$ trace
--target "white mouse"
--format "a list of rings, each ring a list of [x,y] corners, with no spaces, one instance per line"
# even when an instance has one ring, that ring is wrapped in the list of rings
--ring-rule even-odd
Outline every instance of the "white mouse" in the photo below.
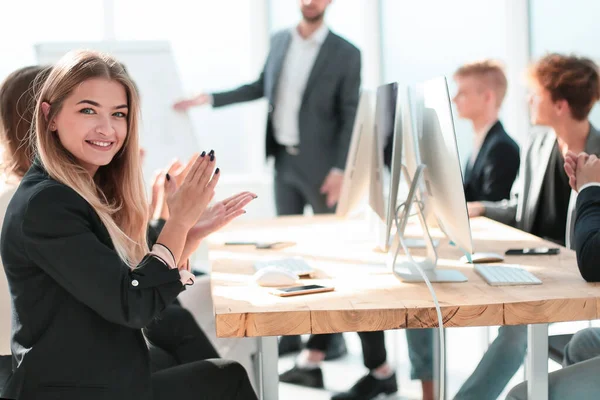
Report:
[[[489,263],[500,262],[504,261],[504,256],[494,253],[475,253],[471,255],[472,263]],[[466,256],[461,257],[461,262],[466,263],[470,263]]]
[[[266,267],[259,270],[254,274],[253,278],[256,283],[261,286],[271,287],[284,286],[289,286],[295,284],[299,279],[298,275],[290,271],[281,268],[275,267]]]

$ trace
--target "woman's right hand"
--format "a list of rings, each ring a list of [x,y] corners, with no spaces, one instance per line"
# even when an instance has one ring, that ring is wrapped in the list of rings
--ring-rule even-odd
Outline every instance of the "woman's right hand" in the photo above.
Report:
[[[170,221],[175,222],[182,226],[188,230],[196,223],[214,196],[214,190],[219,179],[220,174],[218,169],[215,170],[216,160],[213,154],[209,155],[204,152],[199,156],[196,156],[195,162],[191,163],[191,167],[179,187],[174,178],[167,175],[166,187],[167,197],[167,202],[170,213]]]

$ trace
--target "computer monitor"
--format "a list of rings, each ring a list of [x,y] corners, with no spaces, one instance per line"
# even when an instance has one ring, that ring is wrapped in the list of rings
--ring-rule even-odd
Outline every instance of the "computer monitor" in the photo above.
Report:
[[[414,136],[418,130],[416,124],[417,116],[413,115],[415,110],[413,89],[408,86],[404,86],[398,88],[398,104],[396,114],[396,126],[394,130],[393,145],[388,147],[394,149],[390,152],[391,158],[390,163],[390,178],[388,195],[387,222],[388,244],[389,242],[390,234],[394,232],[395,222],[394,217],[398,211],[398,207],[404,204],[407,196],[406,188],[401,185],[401,178],[404,173],[404,181],[408,182],[414,176],[420,162],[418,147],[418,143]],[[406,243],[409,248],[423,248],[427,246],[424,240],[416,238],[406,238]],[[436,247],[440,240],[436,240],[434,244]],[[422,182],[422,189],[425,189]]]
[[[400,177],[400,166],[396,165],[396,172],[391,167],[394,152],[401,152],[401,145],[394,148],[394,138],[401,122],[398,118],[398,84],[394,82],[378,86],[376,93],[375,113],[371,165],[371,174],[369,196],[369,205],[376,215],[375,225],[378,246],[382,251],[387,251],[389,247],[390,229],[392,216],[389,211],[389,204],[386,204],[386,198],[384,192],[384,181],[385,169],[389,169],[391,175]]]
[[[391,249],[391,266],[396,276],[403,281],[416,282],[424,281],[414,263],[420,264],[430,282],[462,282],[468,280],[461,272],[447,269],[442,270],[436,269],[437,261],[437,254],[429,232],[424,209],[429,208],[442,230],[453,243],[469,256],[473,253],[471,231],[462,182],[462,176],[447,83],[444,76],[421,83],[417,87],[416,102],[414,115],[418,117],[416,130],[411,137],[418,145],[405,147],[405,160],[409,160],[414,165],[418,163],[417,168],[410,172],[406,169],[408,177],[412,182],[403,215],[399,220],[398,231]],[[412,257],[403,237],[407,219],[415,207],[422,226],[427,247],[427,257],[421,261],[417,261]],[[395,255],[398,246],[402,246],[409,260],[397,264]]]
[[[336,210],[337,217],[346,217],[356,210],[366,196],[371,174],[371,159],[373,136],[373,130],[374,98],[373,93],[363,89],[361,93],[354,123],[353,131],[346,163],[340,196]]]

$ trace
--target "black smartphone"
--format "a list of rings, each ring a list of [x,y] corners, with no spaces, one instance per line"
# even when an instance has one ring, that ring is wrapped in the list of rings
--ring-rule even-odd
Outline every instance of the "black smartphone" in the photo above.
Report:
[[[538,247],[540,248],[532,248],[514,249],[510,249],[505,252],[505,255],[511,255],[515,256],[522,255],[533,255],[531,256],[540,255],[558,255],[560,252],[560,248]]]

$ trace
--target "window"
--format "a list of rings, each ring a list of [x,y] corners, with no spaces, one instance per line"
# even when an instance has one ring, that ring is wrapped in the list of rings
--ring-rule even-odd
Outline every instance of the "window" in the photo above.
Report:
[[[102,0],[90,0],[83,3],[78,0],[62,0],[57,2],[33,0],[24,0],[20,1],[0,1],[0,14],[3,18],[0,24],[0,35],[3,39],[0,43],[0,53],[2,57],[0,64],[0,81],[15,70],[22,67],[35,64],[36,60],[33,46],[38,42],[85,40],[101,40],[103,33],[103,15]]]
[[[382,0],[383,74],[385,82],[398,81],[406,85],[442,75],[447,77],[451,97],[455,94],[456,88],[452,78],[454,71],[464,63],[483,58],[497,58],[507,63],[506,26],[506,14],[504,2],[484,2],[477,0],[464,0],[444,2],[432,0],[417,1],[403,0]],[[472,148],[472,129],[470,121],[460,120],[454,112],[457,139],[462,160],[466,160]]]

